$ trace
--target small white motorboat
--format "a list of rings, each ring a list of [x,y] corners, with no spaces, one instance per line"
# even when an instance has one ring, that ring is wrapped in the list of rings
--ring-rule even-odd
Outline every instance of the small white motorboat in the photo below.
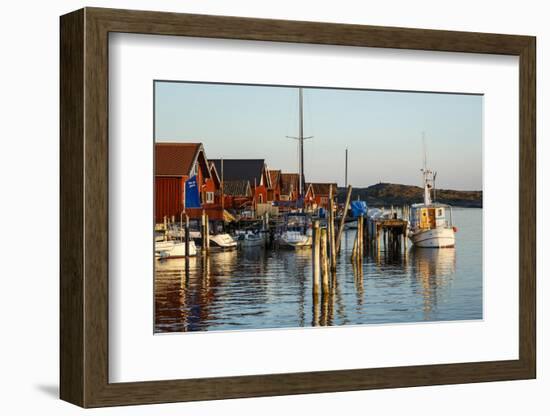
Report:
[[[155,241],[155,257],[158,259],[181,258],[186,256],[185,246],[185,242],[174,240],[168,240],[164,241]],[[190,239],[189,244],[189,256],[196,256],[197,250],[194,241]]]
[[[225,233],[221,233],[219,234],[214,234],[209,236],[210,248],[218,248],[224,250],[232,250],[237,248],[237,242],[229,234]],[[202,237],[200,231],[191,231],[190,234],[191,238],[198,239],[202,247]]]
[[[301,232],[289,230],[282,233],[279,238],[279,245],[282,247],[287,247],[297,249],[304,248],[308,248],[312,246],[312,236]]]
[[[221,234],[209,235],[210,247],[218,247],[224,250],[231,250],[237,248],[237,242],[228,234],[225,233]]]
[[[263,234],[246,231],[248,232],[241,233],[236,236],[237,242],[240,247],[260,247],[265,245],[265,239]]]

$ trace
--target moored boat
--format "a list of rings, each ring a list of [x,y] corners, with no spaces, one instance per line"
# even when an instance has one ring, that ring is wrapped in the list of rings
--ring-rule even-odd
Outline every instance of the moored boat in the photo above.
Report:
[[[241,233],[236,236],[238,247],[260,247],[265,245],[265,236],[261,233],[255,233],[250,231],[246,231],[248,232]]]
[[[186,252],[185,248],[186,246],[185,242],[174,240],[168,240],[164,241],[155,241],[155,257],[158,259],[164,259],[186,257]],[[196,256],[197,250],[195,244],[192,239],[189,243],[189,256]]]
[[[452,209],[451,205],[432,202],[432,192],[435,188],[435,181],[436,173],[426,168],[426,161],[422,170],[424,186],[424,202],[411,205],[409,238],[415,246],[425,248],[446,248],[455,246],[455,237],[456,227],[453,226],[452,217]]]
[[[225,250],[232,250],[237,248],[237,242],[229,234],[225,233],[215,234],[209,235],[210,249],[215,248]],[[191,237],[197,240],[201,247],[203,246],[202,239],[200,231],[191,231],[190,234]]]
[[[312,246],[312,234],[310,226],[310,217],[304,213],[290,213],[285,216],[284,223],[279,231],[278,242],[279,247],[296,249],[301,248],[307,248]]]

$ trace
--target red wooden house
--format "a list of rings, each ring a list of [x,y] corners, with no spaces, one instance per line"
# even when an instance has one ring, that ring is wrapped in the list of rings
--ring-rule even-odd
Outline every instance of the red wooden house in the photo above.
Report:
[[[228,180],[223,183],[224,207],[228,209],[242,210],[251,208],[253,203],[253,194],[252,189],[248,180]]]
[[[281,197],[281,170],[271,170],[270,168],[269,173],[271,182],[271,186],[267,192],[267,200],[271,202],[272,201],[280,201]]]
[[[216,181],[212,178],[202,143],[155,143],[155,221],[158,223],[162,222],[165,216],[169,218],[174,217],[179,218],[185,208],[185,181],[193,176],[197,176],[197,184],[200,194],[201,208],[186,209],[187,214],[194,218],[199,218],[203,208],[215,208],[214,196],[216,191]],[[212,219],[216,219],[216,215],[210,214]]]
[[[264,159],[211,159],[224,185],[224,194],[225,192],[225,184],[230,181],[248,181],[250,187],[252,192],[251,202],[255,205],[259,203],[266,203],[268,200],[268,190],[271,185],[271,179],[266,165]]]
[[[329,204],[330,187],[332,187],[333,198],[336,198],[337,192],[337,183],[306,183],[306,188],[305,203],[310,206],[314,208],[321,207],[327,209]]]
[[[300,178],[298,173],[281,173],[281,184],[280,201],[296,201],[299,196],[299,182]]]

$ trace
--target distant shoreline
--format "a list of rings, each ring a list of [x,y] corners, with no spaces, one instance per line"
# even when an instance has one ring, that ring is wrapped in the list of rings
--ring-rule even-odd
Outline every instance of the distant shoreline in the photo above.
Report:
[[[360,199],[366,201],[367,205],[377,207],[394,205],[395,206],[409,205],[415,203],[421,203],[423,200],[423,190],[421,187],[408,185],[385,183],[380,183],[366,187],[352,189],[352,200]],[[483,202],[482,191],[465,191],[442,189],[436,189],[436,202],[445,203],[455,207],[472,208],[483,208]],[[346,193],[346,189],[342,187],[338,188],[338,202],[344,202]]]

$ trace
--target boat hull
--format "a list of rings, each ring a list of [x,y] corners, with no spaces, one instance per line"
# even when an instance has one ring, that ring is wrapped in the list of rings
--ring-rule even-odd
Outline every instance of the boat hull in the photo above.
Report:
[[[224,250],[233,250],[237,248],[237,242],[228,234],[217,234],[209,236],[210,244],[210,248],[215,247]]]
[[[455,239],[454,230],[451,228],[435,228],[437,229],[421,230],[409,233],[409,237],[414,246],[424,248],[446,248],[455,246]]]
[[[302,235],[301,238],[293,238],[295,237],[290,238],[283,236],[279,239],[279,246],[286,248],[297,249],[310,248],[312,245],[312,236],[306,236]]]
[[[161,242],[155,242],[155,257],[158,259],[181,258],[186,256],[185,246],[185,242],[173,241],[165,241]],[[189,241],[189,256],[196,256],[197,252],[196,247],[194,241]]]

